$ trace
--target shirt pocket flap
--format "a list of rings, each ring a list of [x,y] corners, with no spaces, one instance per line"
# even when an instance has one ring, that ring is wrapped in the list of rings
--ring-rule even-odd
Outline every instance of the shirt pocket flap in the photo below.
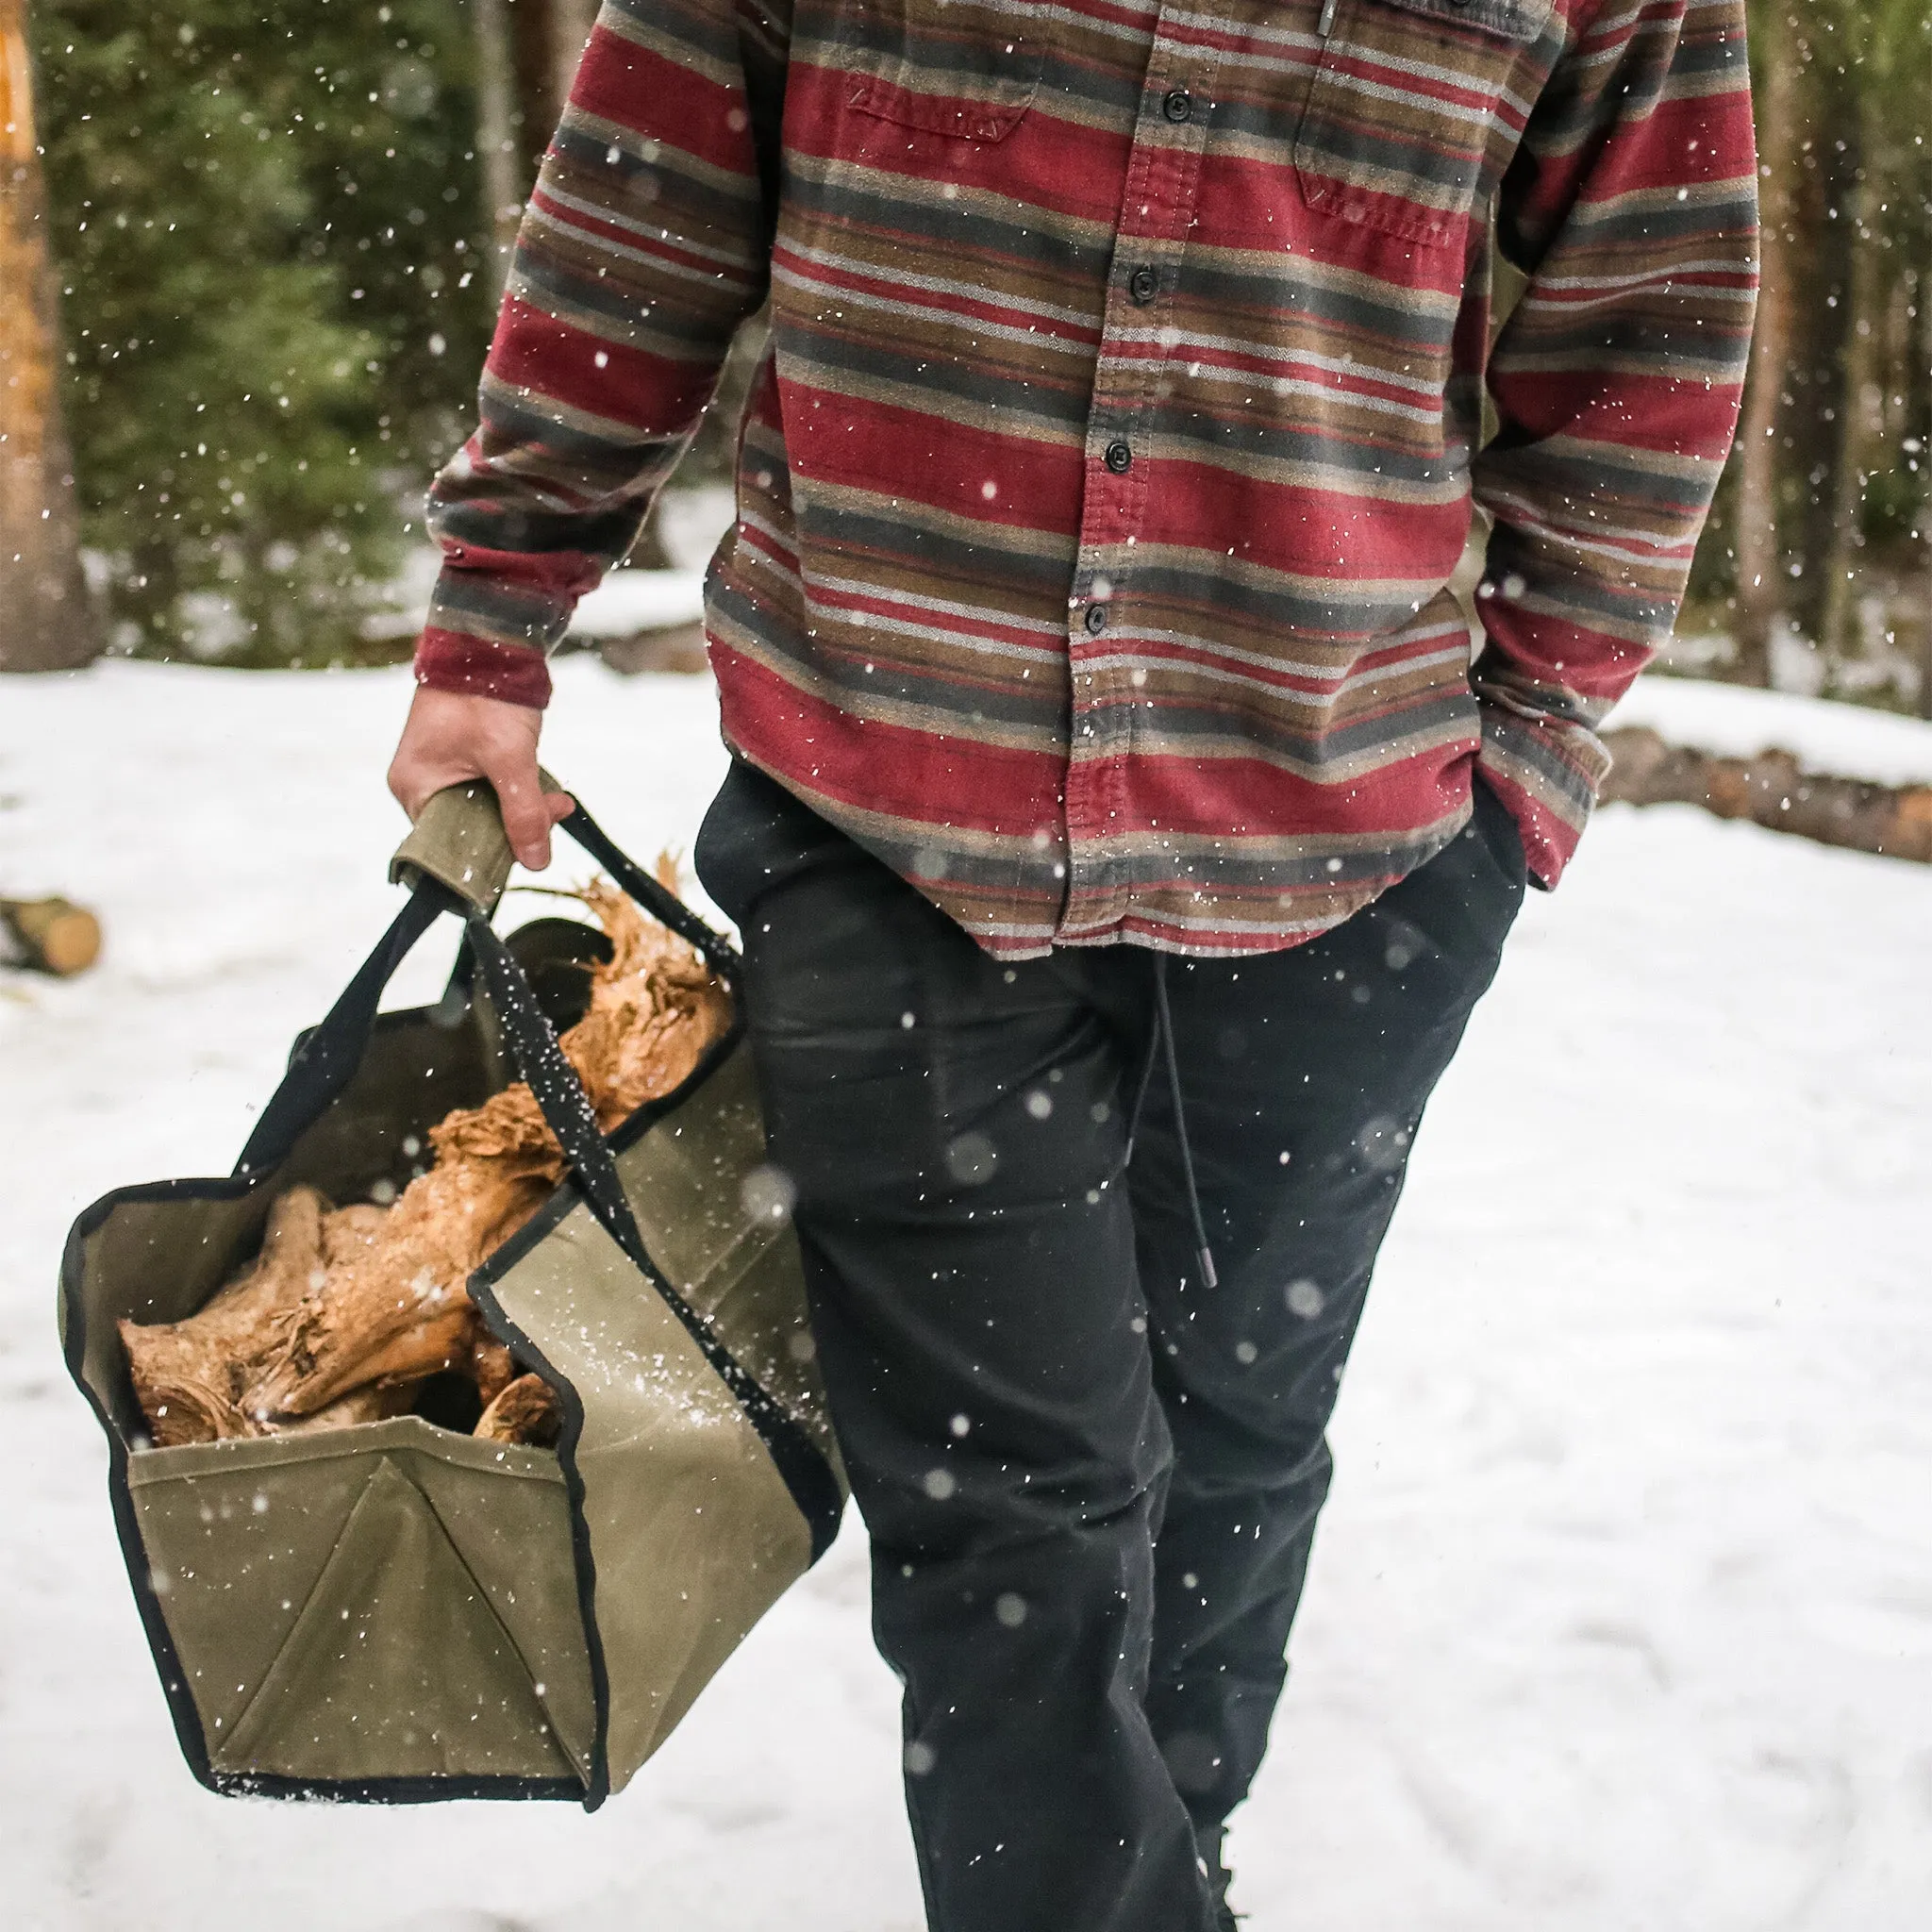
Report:
[[[1026,112],[1042,77],[1045,25],[1022,0],[858,0],[847,9],[848,105],[864,114],[945,137],[983,143],[1003,141]]]
[[[1554,10],[1555,0],[1371,0],[1374,5],[1405,13],[1430,17],[1449,25],[1524,44],[1531,44],[1541,36]]]

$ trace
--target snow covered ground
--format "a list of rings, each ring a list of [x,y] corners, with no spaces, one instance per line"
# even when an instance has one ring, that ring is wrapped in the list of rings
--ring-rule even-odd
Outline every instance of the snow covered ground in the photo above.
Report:
[[[1535,898],[1424,1133],[1341,1409],[1339,1466],[1272,1757],[1235,1838],[1239,1900],[1267,1932],[1913,1932],[1932,1920],[1932,870],[1826,849],[1681,808],[1606,811],[1559,894]],[[96,973],[67,985],[0,974],[0,1400],[10,1445],[0,1597],[0,1862],[7,1924],[36,1932],[192,1924],[199,1932],[916,1932],[918,1888],[897,1800],[894,1685],[869,1650],[862,1549],[854,1531],[757,1632],[661,1756],[597,1818],[537,1806],[391,1811],[235,1804],[200,1793],[180,1766],[112,1543],[95,1431],[58,1361],[51,1313],[57,1253],[72,1214],[110,1184],[226,1169],[296,1027],[320,1013],[390,912],[383,866],[402,825],[380,786],[407,674],[271,675],[109,664],[75,678],[0,681],[0,891],[63,891],[103,909],[109,949]],[[581,658],[561,664],[547,760],[628,843],[688,842],[722,761],[704,680],[618,680]],[[1932,729],[1846,713],[1826,720],[1875,759],[1932,757]],[[1807,713],[1702,691],[1692,702],[1792,749]]]

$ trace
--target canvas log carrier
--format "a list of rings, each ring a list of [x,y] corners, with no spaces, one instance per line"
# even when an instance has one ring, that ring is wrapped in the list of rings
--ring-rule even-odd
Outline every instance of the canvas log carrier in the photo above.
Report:
[[[490,922],[511,864],[492,792],[473,785],[438,794],[394,860],[410,898],[324,1022],[301,1039],[232,1175],[126,1187],[93,1204],[74,1225],[62,1264],[59,1314],[68,1365],[108,1433],[111,1499],[129,1574],[184,1752],[197,1778],[219,1792],[387,1802],[483,1797],[573,1799],[592,1809],[648,1759],[757,1619],[830,1545],[846,1491],[811,1360],[796,1238],[758,1188],[764,1141],[741,1016],[679,1086],[603,1135],[558,1040],[587,975],[567,970],[600,935],[573,922],[546,918],[501,939]],[[272,1201],[300,1182],[342,1204],[398,1187],[429,1127],[454,1108],[475,1106],[520,1075],[528,1082],[569,1162],[565,1181],[467,1284],[488,1328],[557,1392],[564,1424],[555,1451],[459,1434],[416,1413],[315,1433],[150,1446],[116,1322],[174,1323],[200,1309],[260,1245]],[[735,991],[736,952],[576,808],[562,825],[643,910],[691,942]],[[378,1013],[382,990],[415,941],[444,912],[464,920],[465,944],[448,992],[434,1008]]]

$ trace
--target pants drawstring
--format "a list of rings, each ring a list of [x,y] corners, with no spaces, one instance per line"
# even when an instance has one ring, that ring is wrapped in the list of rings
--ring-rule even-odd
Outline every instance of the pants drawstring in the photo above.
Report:
[[[1208,1290],[1218,1286],[1218,1278],[1205,1224],[1188,1137],[1166,978],[1167,954],[1156,951],[1154,960],[1157,1035],[1141,1085],[1141,1099],[1144,1097],[1156,1050],[1164,1058],[1188,1204],[1203,1283]],[[1136,1124],[1140,1108],[1140,1099],[1136,1102]]]

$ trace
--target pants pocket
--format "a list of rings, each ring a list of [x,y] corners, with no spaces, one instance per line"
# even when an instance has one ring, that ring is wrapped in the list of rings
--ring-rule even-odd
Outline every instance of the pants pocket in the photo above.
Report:
[[[1497,178],[1520,133],[1509,85],[1519,64],[1551,25],[1554,0],[1341,0],[1313,76],[1294,151],[1303,197],[1310,209],[1412,241],[1443,244],[1458,238],[1483,181]]]
[[[1003,141],[1024,113],[1039,88],[1043,63],[1044,10],[1011,0],[856,0],[844,30],[850,35],[848,104],[859,112],[916,129],[985,144]]]
[[[1516,888],[1526,888],[1527,879],[1526,854],[1520,826],[1514,815],[1479,770],[1473,778],[1473,823],[1499,870]]]

